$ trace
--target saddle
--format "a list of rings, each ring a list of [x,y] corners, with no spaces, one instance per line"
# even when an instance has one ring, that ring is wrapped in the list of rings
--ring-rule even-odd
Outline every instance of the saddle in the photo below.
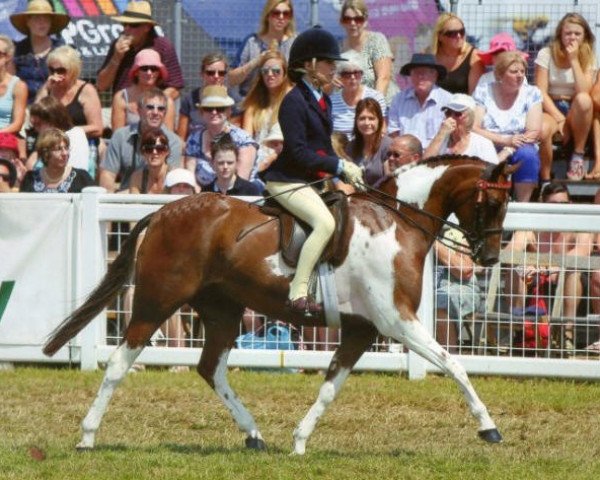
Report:
[[[296,267],[301,249],[311,230],[310,226],[294,216],[273,198],[267,198],[260,209],[265,215],[278,217],[280,228],[280,238],[279,242],[283,260],[289,267]],[[344,257],[345,246],[341,240],[347,221],[347,197],[342,191],[327,191],[320,196],[334,217],[336,226],[334,232],[319,261],[320,263],[327,262],[334,266],[340,265]]]

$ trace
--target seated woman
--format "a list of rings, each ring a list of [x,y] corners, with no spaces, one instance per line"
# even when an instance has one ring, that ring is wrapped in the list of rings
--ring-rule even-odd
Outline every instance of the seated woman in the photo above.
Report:
[[[549,181],[552,165],[552,137],[558,132],[562,133],[564,145],[573,139],[573,151],[570,161],[567,177],[573,180],[581,180],[584,176],[584,149],[593,122],[593,105],[590,94],[597,66],[594,51],[594,36],[588,22],[578,13],[568,13],[560,20],[550,45],[540,50],[535,61],[535,83],[543,94],[543,128],[540,147],[541,167],[541,181]]]
[[[391,140],[385,133],[385,123],[379,102],[373,98],[366,98],[359,101],[356,107],[356,114],[353,129],[353,140],[349,142],[345,149],[348,156],[364,170],[364,178],[367,184],[373,186],[385,175],[390,172],[385,161]]]
[[[499,164],[498,155],[492,141],[472,131],[475,118],[475,110],[476,104],[472,97],[464,94],[454,94],[448,103],[442,107],[446,117],[442,123],[438,132],[424,152],[424,158],[445,154],[453,154],[475,156],[490,163]],[[507,156],[505,151],[503,158]]]
[[[95,165],[89,165],[89,158],[90,154],[88,141],[84,131],[81,127],[74,127],[65,106],[60,103],[56,98],[48,96],[42,99],[32,105],[30,111],[30,123],[32,127],[37,133],[37,135],[50,128],[56,128],[64,132],[69,138],[69,164],[74,167],[85,170],[92,175],[95,170]],[[42,165],[35,150],[29,157],[26,164],[28,171],[39,167],[40,169]]]
[[[442,13],[438,18],[433,30],[431,48],[431,52],[435,57],[436,63],[445,66],[448,75],[437,81],[438,86],[452,93],[472,94],[479,80],[485,69],[479,57],[477,50],[466,41],[466,32],[463,20],[453,13]]]
[[[164,193],[167,173],[169,169],[167,161],[170,151],[168,138],[160,128],[151,128],[143,132],[140,143],[140,149],[145,163],[143,168],[136,171],[132,174],[129,190],[130,193],[136,194],[141,193],[159,194]]]
[[[259,74],[243,102],[243,129],[250,134],[259,145],[277,121],[279,110],[283,97],[293,88],[287,76],[287,62],[282,53],[277,50],[269,50],[261,56],[259,64]]]
[[[492,141],[503,159],[506,155],[511,163],[521,163],[520,169],[511,176],[514,186],[514,195],[517,201],[524,202],[529,201],[533,192],[537,187],[539,179],[540,161],[537,143],[542,126],[542,96],[539,88],[524,83],[527,64],[519,52],[504,52],[499,54],[494,69],[496,81],[478,90],[475,99],[477,105],[473,130]]]
[[[82,61],[78,52],[69,46],[61,46],[51,52],[48,56],[47,62],[50,75],[44,87],[39,90],[36,101],[48,96],[53,96],[66,107],[74,126],[82,127],[86,134],[90,145],[90,164],[96,165],[98,157],[99,141],[103,131],[102,110],[100,99],[95,86],[79,78],[82,67]]]
[[[36,150],[44,165],[41,169],[28,171],[24,177],[20,187],[20,192],[53,193],[80,193],[83,188],[93,185],[94,181],[85,170],[74,168],[69,165],[69,137],[59,129],[49,128],[40,134],[36,143]]]
[[[340,22],[346,33],[342,46],[343,52],[342,57],[346,58],[350,55],[357,55],[363,72],[360,80],[362,84],[378,91],[384,96],[388,105],[399,90],[393,78],[393,55],[387,38],[380,32],[368,30],[368,23],[369,13],[365,0],[345,0],[340,11]]]
[[[384,119],[387,112],[387,108],[384,96],[378,91],[361,83],[363,72],[360,59],[357,53],[347,52],[344,55],[346,61],[337,63],[337,73],[342,86],[341,90],[331,95],[333,123],[334,132],[344,134],[346,137],[351,138],[354,125],[355,111],[357,105],[359,101],[365,98],[374,98],[379,102]]]
[[[140,50],[135,57],[134,63],[128,75],[133,84],[129,87],[122,89],[114,95],[112,103],[111,126],[113,131],[121,127],[138,123],[140,119],[137,105],[142,93],[156,87],[160,88],[169,76],[166,68],[162,62],[159,53],[151,48]],[[173,99],[167,96],[167,109],[163,123],[169,130],[174,130],[175,114]]]
[[[25,120],[25,113],[27,102],[27,87],[25,83],[16,76],[9,73],[9,67],[11,64],[15,49],[13,42],[7,35],[0,35],[0,133],[18,134],[22,127]]]
[[[185,167],[195,172],[197,181],[201,187],[205,187],[215,179],[216,175],[212,166],[211,147],[213,142],[225,133],[229,133],[238,148],[238,176],[246,180],[252,181],[256,171],[256,157],[258,145],[246,131],[229,123],[228,120],[234,100],[227,95],[226,87],[214,85],[203,88],[201,101],[197,106],[200,110],[205,123],[205,127],[191,134],[188,139],[185,151]]]

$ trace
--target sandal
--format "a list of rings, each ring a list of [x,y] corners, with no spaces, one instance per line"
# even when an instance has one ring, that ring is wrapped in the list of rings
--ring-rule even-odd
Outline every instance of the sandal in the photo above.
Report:
[[[583,158],[578,155],[576,156],[574,155],[571,159],[569,165],[569,169],[566,175],[569,180],[579,181],[583,179],[585,174],[584,169],[584,162]]]

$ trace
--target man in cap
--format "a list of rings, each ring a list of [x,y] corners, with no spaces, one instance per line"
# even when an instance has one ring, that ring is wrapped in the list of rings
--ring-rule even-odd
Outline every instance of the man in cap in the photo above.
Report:
[[[400,71],[401,75],[410,76],[411,86],[400,92],[393,98],[388,115],[388,133],[392,136],[409,133],[415,135],[421,142],[423,147],[427,147],[437,132],[444,118],[444,114],[440,108],[451,99],[451,93],[437,86],[436,81],[446,75],[446,69],[441,65],[436,64],[434,55],[429,54],[413,54],[411,62],[403,66]]]
[[[134,62],[135,55],[142,49],[151,48],[157,51],[160,55],[162,63],[166,66],[169,76],[165,84],[164,92],[174,100],[179,97],[179,91],[184,85],[183,74],[173,44],[165,37],[159,36],[155,30],[156,22],[152,17],[151,3],[147,1],[131,1],[127,6],[125,11],[119,16],[112,18],[123,25],[123,33],[111,45],[108,53],[103,64],[98,72],[96,86],[100,92],[112,89],[114,93],[132,84],[128,73]]]
[[[99,184],[110,192],[115,192],[117,178],[120,177],[120,183],[119,190],[127,190],[133,172],[144,167],[145,163],[140,151],[140,141],[143,131],[148,128],[161,128],[168,138],[170,152],[167,162],[170,168],[176,168],[181,166],[181,142],[178,136],[164,125],[164,120],[167,103],[167,97],[159,88],[153,88],[143,93],[138,101],[138,110],[140,117],[140,122],[135,124],[122,127],[116,130],[113,134],[105,156],[100,164],[100,171]]]

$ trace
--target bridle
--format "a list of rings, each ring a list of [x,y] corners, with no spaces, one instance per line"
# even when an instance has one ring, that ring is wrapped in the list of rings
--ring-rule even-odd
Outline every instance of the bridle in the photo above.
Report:
[[[511,182],[492,182],[487,179],[496,165],[489,165],[482,173],[475,185],[476,194],[474,231],[468,231],[456,223],[423,210],[412,204],[394,197],[378,189],[365,184],[359,185],[367,189],[367,194],[374,201],[383,207],[387,207],[401,216],[419,230],[433,239],[437,239],[449,248],[463,254],[469,255],[472,259],[476,259],[480,253],[488,236],[502,233],[502,228],[485,228],[484,203],[489,190],[500,190],[509,191],[511,187]],[[393,208],[385,203],[377,202],[376,194],[391,200],[400,206],[406,207],[416,213],[437,221],[461,232],[469,243],[470,251],[465,250],[463,243],[431,232],[416,221],[405,215],[397,208]],[[401,166],[401,172],[407,170]]]

